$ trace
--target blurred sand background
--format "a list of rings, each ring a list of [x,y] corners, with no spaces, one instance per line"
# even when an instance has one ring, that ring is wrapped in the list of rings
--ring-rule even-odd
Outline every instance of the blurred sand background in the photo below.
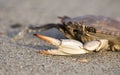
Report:
[[[45,42],[37,38],[30,34],[26,35],[23,39],[16,42],[11,42],[10,39],[14,36],[20,31],[26,27],[30,25],[38,26],[49,23],[59,23],[59,19],[57,19],[57,16],[62,16],[66,15],[72,17],[76,17],[86,15],[101,15],[111,17],[120,20],[120,0],[0,0],[0,32],[6,33],[2,35],[0,35],[0,75],[120,75],[120,53],[118,52],[114,52],[96,53],[88,54],[77,56],[54,56],[42,55],[35,52],[41,49],[47,49],[52,47],[52,45],[48,44]],[[59,38],[64,38],[64,37],[60,32],[55,29],[52,29],[41,33],[52,37]],[[16,23],[18,23],[22,24],[22,27],[18,28],[15,29],[11,28],[11,25]],[[81,61],[85,59],[89,61],[87,63]]]

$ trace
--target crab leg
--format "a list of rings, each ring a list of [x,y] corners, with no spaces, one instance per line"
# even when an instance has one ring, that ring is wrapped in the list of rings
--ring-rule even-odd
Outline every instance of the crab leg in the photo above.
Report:
[[[61,28],[61,24],[56,24],[52,23],[50,24],[46,24],[42,26],[36,27],[31,27],[33,26],[27,27],[21,31],[15,36],[10,40],[15,41],[22,39],[23,38],[24,38],[25,35],[29,33],[32,33],[44,31],[49,29],[56,28],[58,29]]]
[[[98,51],[102,49],[106,49],[108,46],[108,41],[103,39],[94,41],[86,42],[88,43],[83,44],[80,42],[76,40],[70,39],[62,39],[60,40],[53,38],[38,34],[33,34],[36,36],[41,39],[50,43],[57,46],[58,48],[59,49],[47,50],[40,50],[39,53],[45,54],[60,55],[71,55],[82,54],[89,53],[94,51]]]

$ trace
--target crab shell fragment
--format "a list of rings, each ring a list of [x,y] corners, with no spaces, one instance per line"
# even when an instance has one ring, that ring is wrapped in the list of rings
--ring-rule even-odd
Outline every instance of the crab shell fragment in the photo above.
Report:
[[[44,54],[61,55],[70,55],[83,54],[87,53],[100,51],[103,50],[120,51],[120,22],[116,20],[112,19],[108,17],[99,16],[87,15],[88,16],[83,16],[75,18],[71,18],[66,16],[62,17],[58,17],[61,19],[62,24],[57,24],[55,25],[59,25],[55,27],[64,34],[68,39],[60,39],[60,40],[50,37],[39,34],[36,34],[34,35],[41,39],[46,41],[58,47],[58,49],[48,50],[41,50],[38,52]]]

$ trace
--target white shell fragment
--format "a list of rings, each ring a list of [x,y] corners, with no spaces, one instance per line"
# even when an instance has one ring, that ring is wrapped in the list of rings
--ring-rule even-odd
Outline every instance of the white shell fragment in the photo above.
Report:
[[[83,48],[76,49],[68,48],[60,48],[61,52],[68,53],[66,54],[72,55],[79,54],[83,54],[88,53],[88,51],[83,49]]]
[[[78,49],[83,48],[83,44],[80,42],[76,40],[70,39],[62,39],[61,41],[61,45],[59,46],[64,47],[65,47],[73,49]]]
[[[61,44],[58,50],[62,50],[60,51],[68,54],[70,55],[79,54],[89,53],[88,52],[88,51],[83,49],[83,44],[80,42],[76,40],[70,39],[62,39]]]
[[[100,41],[92,41],[88,42],[84,44],[84,48],[90,51],[94,51],[95,50],[99,47],[100,43]]]

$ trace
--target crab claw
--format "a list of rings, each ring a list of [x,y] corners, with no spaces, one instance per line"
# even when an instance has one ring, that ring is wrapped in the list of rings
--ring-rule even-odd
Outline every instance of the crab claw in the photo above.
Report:
[[[36,36],[41,39],[50,43],[56,46],[59,46],[61,41],[60,40],[49,37],[38,34],[33,34]]]
[[[84,49],[83,48],[83,44],[80,42],[75,40],[69,39],[62,39],[60,40],[53,38],[38,34],[33,34],[36,36],[41,39],[50,43],[57,46],[58,48],[59,49],[47,50],[40,50],[39,53],[46,54],[59,55],[69,55],[82,54],[90,52]]]
[[[33,34],[36,36],[41,39],[50,43],[57,46],[58,48],[59,49],[45,50],[40,50],[39,53],[44,54],[60,55],[70,55],[83,54],[92,52],[96,51],[100,51],[102,49],[107,49],[108,47],[108,40],[104,39],[90,41],[85,43],[84,44],[79,41],[71,39],[60,39],[60,40],[50,37],[38,34]]]

